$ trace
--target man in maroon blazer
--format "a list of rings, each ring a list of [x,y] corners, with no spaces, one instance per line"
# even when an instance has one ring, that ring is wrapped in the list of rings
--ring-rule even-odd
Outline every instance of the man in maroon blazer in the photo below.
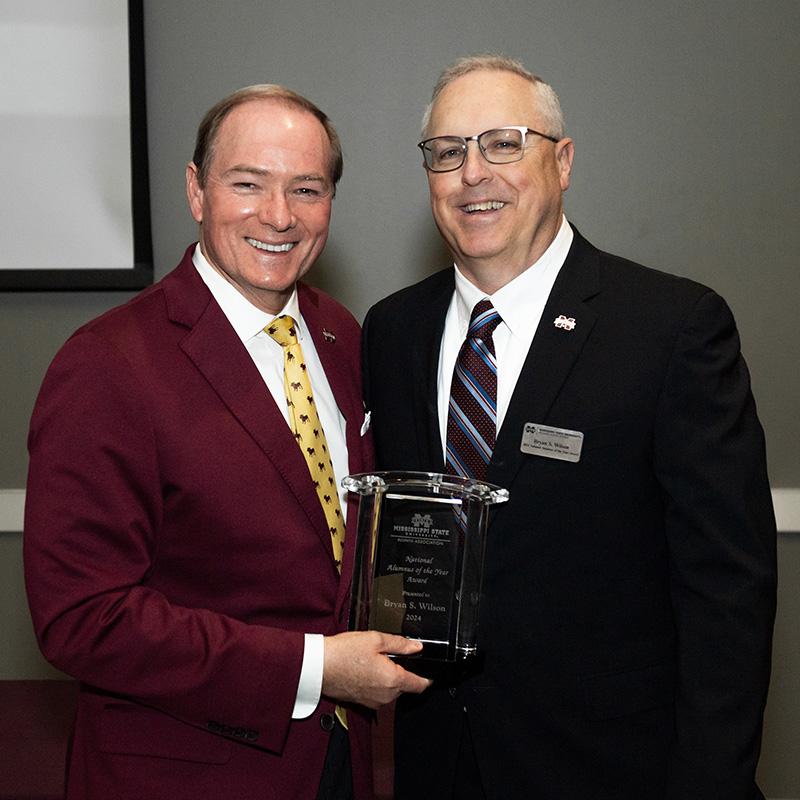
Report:
[[[132,300],[83,327],[64,345],[48,372],[32,417],[25,531],[26,582],[34,624],[43,653],[56,667],[82,681],[79,709],[68,765],[68,798],[369,798],[372,793],[369,751],[369,711],[407,691],[421,692],[429,683],[395,665],[385,654],[414,652],[419,644],[373,632],[345,633],[354,544],[355,514],[342,490],[337,491],[347,524],[341,565],[336,562],[329,524],[303,454],[290,427],[283,385],[283,348],[263,330],[278,316],[292,316],[336,477],[370,468],[371,450],[361,395],[359,326],[345,308],[299,280],[319,256],[327,237],[332,197],[343,166],[338,138],[326,116],[309,101],[281,87],[265,85],[243,89],[216,105],[200,125],[194,158],[186,170],[190,211],[200,226],[200,245],[190,247],[176,270]],[[346,708],[347,732],[338,719],[337,705]]]

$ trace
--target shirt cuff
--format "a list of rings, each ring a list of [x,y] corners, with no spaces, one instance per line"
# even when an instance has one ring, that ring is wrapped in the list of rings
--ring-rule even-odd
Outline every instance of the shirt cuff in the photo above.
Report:
[[[318,706],[321,694],[324,659],[324,638],[322,634],[310,634],[306,633],[305,639],[303,659],[294,708],[292,714],[292,719],[301,719],[310,716]]]

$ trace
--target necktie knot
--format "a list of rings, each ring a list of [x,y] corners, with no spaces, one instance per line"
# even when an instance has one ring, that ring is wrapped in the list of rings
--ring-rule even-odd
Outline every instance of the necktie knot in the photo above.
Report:
[[[291,316],[287,315],[282,315],[271,322],[264,330],[269,336],[284,348],[293,346],[297,344],[297,338],[295,322]]]
[[[479,339],[485,342],[493,352],[494,350],[492,339],[493,332],[502,321],[500,316],[493,306],[490,300],[484,299],[476,304],[472,310],[467,337],[473,339]]]

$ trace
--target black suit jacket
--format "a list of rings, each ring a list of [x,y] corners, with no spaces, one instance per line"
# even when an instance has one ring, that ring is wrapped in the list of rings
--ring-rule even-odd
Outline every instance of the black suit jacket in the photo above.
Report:
[[[765,464],[764,443],[732,314],[718,294],[694,282],[654,271],[596,250],[578,233],[551,293],[503,423],[485,479],[509,489],[510,500],[490,513],[479,640],[487,658],[483,672],[459,684],[400,699],[397,715],[396,766],[398,800],[448,796],[453,777],[459,733],[466,707],[483,782],[491,799],[712,798],[761,798],[754,781],[769,674],[776,585],[775,526]],[[369,313],[364,329],[366,397],[372,417],[378,467],[385,469],[444,471],[436,394],[438,358],[446,311],[455,285],[450,268],[377,304]],[[583,449],[578,464],[524,453],[520,448],[525,423],[538,423],[584,433]],[[553,325],[559,315],[576,320],[573,330]]]

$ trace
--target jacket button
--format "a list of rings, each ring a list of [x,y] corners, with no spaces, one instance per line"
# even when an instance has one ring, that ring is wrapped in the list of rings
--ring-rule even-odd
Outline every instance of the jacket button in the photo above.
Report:
[[[244,737],[246,733],[245,729],[241,728],[242,727],[237,727],[233,732],[233,736],[237,738],[244,738]]]
[[[209,721],[207,724],[208,729],[213,732],[219,732],[222,726],[217,722],[213,721]]]
[[[320,725],[323,730],[328,731],[332,731],[335,725],[335,719],[334,714],[326,713],[321,716],[320,721]]]
[[[258,733],[253,730],[249,730],[245,733],[244,738],[248,741],[253,743],[258,740]]]
[[[456,698],[457,694],[457,690],[456,687],[452,686],[447,690],[452,698]]]

